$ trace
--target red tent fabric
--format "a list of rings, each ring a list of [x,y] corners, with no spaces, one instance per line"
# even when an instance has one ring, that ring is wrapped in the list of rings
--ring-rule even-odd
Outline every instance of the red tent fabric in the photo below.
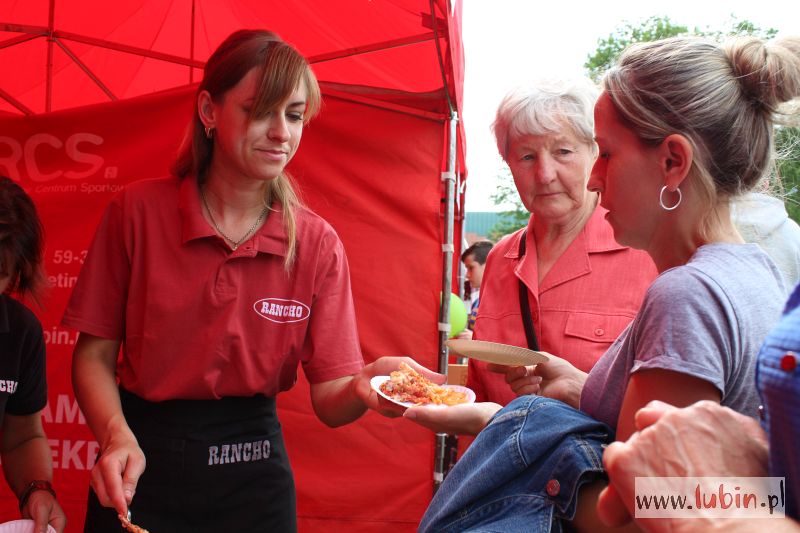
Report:
[[[349,255],[363,352],[368,361],[382,355],[410,354],[433,369],[437,366],[439,294],[442,282],[442,250],[446,196],[441,174],[454,158],[457,180],[463,179],[463,136],[459,125],[451,157],[449,118],[461,108],[463,55],[460,39],[460,2],[443,0],[341,0],[333,2],[242,0],[11,0],[0,4],[0,172],[20,182],[36,200],[47,229],[47,268],[53,286],[44,310],[37,310],[44,326],[48,350],[49,403],[44,418],[54,458],[56,488],[70,520],[68,532],[80,532],[88,477],[97,448],[75,402],[69,379],[70,357],[76,334],[57,325],[100,214],[113,194],[133,180],[165,174],[185,128],[203,61],[220,41],[237,27],[266,27],[274,30],[310,58],[323,87],[324,105],[322,115],[309,126],[291,169],[308,204],[337,229]],[[370,413],[352,425],[334,430],[322,426],[311,413],[307,387],[301,373],[296,388],[278,398],[280,414],[296,476],[301,531],[414,531],[432,492],[434,439],[430,433],[403,420],[392,420]],[[16,500],[0,482],[0,521],[17,517]]]

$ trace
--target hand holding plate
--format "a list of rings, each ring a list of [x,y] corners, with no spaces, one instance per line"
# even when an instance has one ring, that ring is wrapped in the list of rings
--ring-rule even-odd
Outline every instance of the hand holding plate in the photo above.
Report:
[[[486,426],[493,415],[502,408],[499,404],[488,402],[481,402],[457,405],[448,407],[436,406],[417,406],[411,407],[404,412],[404,417],[438,433],[445,433],[459,435],[476,435]]]
[[[368,408],[388,417],[397,417],[402,416],[405,407],[388,400],[381,396],[373,387],[371,382],[373,377],[378,376],[388,377],[391,372],[399,369],[402,361],[431,381],[438,384],[444,383],[447,378],[443,375],[429,370],[409,357],[399,356],[384,356],[366,366],[355,377],[355,393]]]

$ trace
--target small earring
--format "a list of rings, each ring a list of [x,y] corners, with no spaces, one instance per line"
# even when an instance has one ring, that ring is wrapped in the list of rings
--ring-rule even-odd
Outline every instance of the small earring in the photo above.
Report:
[[[661,188],[659,199],[659,203],[662,209],[667,211],[671,211],[677,208],[680,204],[682,200],[682,193],[679,187],[674,191],[678,193],[678,200],[673,206],[669,207],[665,205],[663,197],[664,193],[667,189],[666,185]]]
[[[212,139],[213,137],[214,128],[212,127],[205,127],[205,132],[206,136],[208,139]]]

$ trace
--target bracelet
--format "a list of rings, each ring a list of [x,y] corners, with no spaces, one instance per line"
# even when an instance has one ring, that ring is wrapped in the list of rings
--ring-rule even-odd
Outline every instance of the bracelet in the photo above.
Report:
[[[49,481],[45,480],[33,480],[27,487],[20,497],[19,502],[20,513],[24,509],[32,493],[36,491],[43,490],[49,492],[56,499],[56,493]]]

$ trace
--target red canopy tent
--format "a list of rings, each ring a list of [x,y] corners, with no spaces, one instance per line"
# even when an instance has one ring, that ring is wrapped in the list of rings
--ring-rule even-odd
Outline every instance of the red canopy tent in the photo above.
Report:
[[[464,136],[458,118],[462,99],[463,51],[460,39],[461,4],[459,0],[338,0],[334,2],[299,0],[5,0],[0,6],[0,173],[19,181],[37,201],[48,235],[47,265],[52,287],[45,309],[39,311],[48,345],[49,402],[44,418],[55,462],[55,483],[70,520],[68,531],[80,531],[88,477],[97,448],[74,401],[69,380],[70,356],[76,333],[59,327],[59,320],[100,214],[112,195],[131,181],[165,174],[186,125],[204,60],[230,32],[240,27],[272,28],[309,58],[322,85],[325,102],[322,114],[310,126],[291,168],[307,203],[333,225],[342,238],[350,259],[362,347],[367,361],[382,355],[410,354],[432,369],[446,361],[445,332],[448,299],[440,306],[440,291],[450,291],[458,233],[452,221],[459,218],[464,176]],[[296,476],[301,531],[351,531],[414,530],[431,496],[434,478],[441,478],[441,439],[406,421],[386,419],[370,412],[352,425],[334,430],[323,427],[311,413],[307,385],[300,374],[296,388],[279,397],[280,414]],[[4,486],[0,495],[0,521],[16,518],[16,500]]]

